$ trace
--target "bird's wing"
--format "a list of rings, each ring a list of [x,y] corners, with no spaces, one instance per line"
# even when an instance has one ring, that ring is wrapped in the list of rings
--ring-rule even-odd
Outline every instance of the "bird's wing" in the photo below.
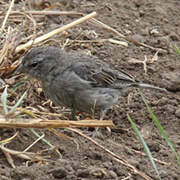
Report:
[[[77,74],[82,79],[90,82],[92,86],[97,87],[108,87],[121,88],[120,86],[122,85],[123,87],[130,84],[135,83],[134,79],[129,75],[128,74],[118,70],[113,70],[110,68],[99,64],[93,63],[81,62],[79,63],[75,63],[71,65],[69,70],[70,70]]]

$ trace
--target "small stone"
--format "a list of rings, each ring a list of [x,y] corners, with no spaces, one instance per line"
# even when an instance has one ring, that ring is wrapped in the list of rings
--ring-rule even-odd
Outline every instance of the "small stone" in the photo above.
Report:
[[[118,178],[117,174],[113,171],[111,171],[113,170],[109,171],[109,175],[111,179],[117,179]]]
[[[142,17],[145,15],[145,11],[141,10],[139,12],[139,16]]]
[[[89,174],[89,169],[84,169],[82,170],[83,169],[77,171],[77,176],[80,177],[85,178],[89,177],[90,173]]]
[[[154,142],[150,142],[149,144],[148,142],[148,146],[151,152],[159,152],[160,150],[160,145],[158,143]]]
[[[94,167],[90,170],[90,174],[95,177],[97,178],[101,178],[105,176],[107,176],[107,172],[104,170],[106,169]]]
[[[141,134],[144,139],[147,139],[151,137],[152,136],[152,132],[153,126],[149,124],[145,124],[141,129]]]
[[[175,109],[173,105],[169,104],[167,104],[166,107],[167,112],[174,114]]]
[[[102,158],[102,154],[101,154],[97,152],[92,152],[90,156],[92,159],[97,160],[101,160]]]
[[[154,36],[155,37],[159,36],[160,33],[159,32],[157,29],[153,29],[149,31],[150,35]]]
[[[53,170],[51,170],[51,172],[54,178],[65,178],[67,175],[67,173],[65,169],[63,168],[57,168]]]
[[[144,5],[144,1],[140,0],[135,0],[134,3],[136,6],[137,7],[139,8],[140,6]]]
[[[108,162],[104,162],[103,165],[103,167],[108,168],[112,166],[112,162],[106,161]]]
[[[157,40],[157,44],[158,44],[162,47],[167,48],[165,47],[169,47],[170,43],[168,37],[169,36],[161,36],[163,37],[159,37],[155,40]]]
[[[178,35],[174,32],[170,32],[172,33],[168,36],[174,41],[178,41],[179,40]]]
[[[140,34],[136,34],[132,36],[133,39],[139,42],[144,42],[145,41],[143,37],[144,36],[138,35]]]
[[[180,106],[175,112],[176,117],[180,118]]]
[[[163,170],[160,170],[159,173],[161,178],[163,178],[167,177],[168,174],[167,171]]]
[[[137,168],[139,168],[139,164],[140,165],[138,160],[133,159],[129,159],[128,163],[129,161],[129,163]]]
[[[164,73],[163,76],[163,83],[167,89],[167,90],[174,91],[180,91],[180,72],[178,71],[172,71],[174,72]]]

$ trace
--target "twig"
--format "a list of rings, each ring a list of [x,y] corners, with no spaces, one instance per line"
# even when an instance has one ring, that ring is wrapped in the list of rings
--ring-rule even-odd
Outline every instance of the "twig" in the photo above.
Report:
[[[73,27],[74,26],[86,21],[91,18],[95,16],[96,16],[96,12],[93,12],[85,16],[80,18],[77,20],[73,22],[71,22],[71,23],[59,28],[52,31],[39,37],[34,40],[31,40],[29,41],[25,44],[18,46],[15,50],[16,53],[20,52],[20,51],[29,47],[35,44],[37,44],[51,37],[68,29]]]
[[[131,37],[126,36],[122,34],[113,28],[105,24],[94,18],[93,17],[90,21],[99,26],[101,26],[105,29],[111,32],[112,32],[122,38],[126,40],[135,44],[136,45],[145,47],[155,51],[159,51],[158,52],[163,54],[167,54],[167,50],[165,50],[161,48],[155,48],[149,45],[142,43],[141,43],[137,41]]]
[[[158,57],[159,49],[151,59],[148,59],[146,55],[144,56],[144,60],[143,61],[136,59],[134,59],[134,58],[128,61],[130,63],[132,63],[137,64],[135,63],[143,64],[145,74],[147,74],[147,64],[151,64],[158,60]]]
[[[130,151],[132,151],[142,156],[147,156],[147,154],[143,153],[143,152],[132,149],[127,146],[123,146],[122,144],[118,144],[112,141],[113,140],[108,140],[108,142],[112,144],[117,146],[118,147],[122,147]],[[160,164],[168,166],[172,165],[170,164],[172,163],[168,163],[164,161],[158,160],[160,159],[153,158],[153,160]]]
[[[0,149],[4,152],[14,155],[15,155],[20,158],[26,159],[27,160],[36,161],[40,161],[45,160],[44,157],[40,156],[39,155],[35,153],[29,152],[18,151],[7,148],[4,146],[6,144],[2,144],[0,147]]]
[[[81,130],[70,128],[66,128],[82,136],[90,141],[96,145],[109,154],[113,157],[113,159],[129,168],[134,174],[138,174],[139,175],[145,179],[147,180],[151,180],[153,179],[144,173],[145,172],[140,171],[134,167],[134,166],[130,164],[125,160],[120,157],[108,149],[99,144],[98,142],[87,136],[80,131]]]
[[[37,137],[38,137],[38,140],[40,137],[42,141],[48,145],[48,147],[49,145],[52,150],[53,148],[54,150],[55,146],[51,144],[51,143],[44,138],[41,138],[41,137],[33,128],[29,128],[30,131]]]
[[[98,20],[94,18],[93,18],[89,21],[95,23],[96,25],[101,26],[105,29],[116,34],[120,37],[125,39],[127,37],[125,36],[113,28],[106,24],[101,22],[101,21]]]
[[[12,0],[10,4],[9,8],[7,12],[1,27],[2,32],[4,30],[5,26],[6,23],[8,18],[13,6],[14,6],[14,1],[16,0]]]
[[[123,41],[116,40],[111,38],[107,39],[100,39],[86,40],[71,40],[71,42],[87,43],[100,43],[109,42],[115,44],[122,45],[127,47],[128,45],[128,43]]]
[[[11,166],[12,168],[16,168],[16,167],[10,153],[6,151],[7,150],[0,147],[2,151],[6,157],[6,158],[8,162]]]
[[[127,62],[135,64],[137,63],[140,64],[143,64],[145,74],[147,74],[147,66],[148,60],[146,55],[145,54],[144,59],[143,61],[133,58]]]
[[[22,152],[26,152],[39,141],[44,138],[45,134],[44,133],[30,145]]]
[[[74,127],[112,127],[115,125],[111,122],[113,121],[104,120],[100,121],[101,120],[82,120],[78,121],[60,120],[52,120],[34,119],[5,119],[1,118],[0,121],[0,127],[15,128],[57,128]]]
[[[25,13],[35,15],[83,15],[83,13],[81,13],[73,11],[25,11]],[[11,15],[24,15],[24,11],[12,11],[8,14]],[[4,12],[0,11],[0,15],[1,14]]]
[[[9,38],[11,33],[11,29],[9,26],[7,32],[6,40],[2,49],[0,53],[0,66],[2,64],[3,60],[7,53],[9,48],[10,42],[10,38]]]

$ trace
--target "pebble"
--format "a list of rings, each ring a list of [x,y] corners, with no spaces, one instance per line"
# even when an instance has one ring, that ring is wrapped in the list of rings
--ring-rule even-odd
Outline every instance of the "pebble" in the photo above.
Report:
[[[82,178],[86,178],[89,177],[90,173],[89,174],[89,169],[79,170],[81,169],[77,170],[77,176]]]
[[[110,174],[111,179],[117,179],[118,178],[117,174],[113,171],[111,171],[113,170],[109,171],[109,176]]]
[[[144,37],[138,34],[136,34],[132,36],[133,39],[139,42],[145,42],[145,39],[143,38]]]
[[[180,91],[180,72],[178,71],[172,71],[174,72],[164,73],[163,76],[163,81],[166,86],[167,89],[171,91]]]
[[[169,36],[173,41],[178,41],[179,39],[178,35],[174,32],[171,32]]]
[[[53,170],[51,170],[51,172],[54,178],[60,178],[58,179],[62,178],[65,178],[67,175],[67,171],[62,167],[58,168],[57,168]]]
[[[176,117],[180,118],[180,106],[175,112]]]
[[[166,107],[166,111],[170,113],[174,114],[175,108],[172,104],[167,104]]]

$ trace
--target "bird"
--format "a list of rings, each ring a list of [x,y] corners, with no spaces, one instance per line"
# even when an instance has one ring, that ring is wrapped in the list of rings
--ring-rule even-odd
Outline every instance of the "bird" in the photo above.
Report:
[[[33,48],[24,56],[21,62],[16,71],[27,74],[34,78],[42,82],[42,87],[45,93],[56,105],[63,106],[67,107],[72,109],[72,114],[77,111],[81,112],[85,112],[91,114],[99,111],[100,118],[98,119],[103,120],[106,114],[107,110],[117,103],[119,98],[124,92],[133,87],[138,88],[145,88],[154,89],[162,91],[166,91],[166,89],[162,88],[152,85],[136,81],[132,76],[125,72],[121,70],[112,67],[108,64],[94,56],[89,56],[82,53],[72,51],[68,52],[54,46],[45,46]]]

